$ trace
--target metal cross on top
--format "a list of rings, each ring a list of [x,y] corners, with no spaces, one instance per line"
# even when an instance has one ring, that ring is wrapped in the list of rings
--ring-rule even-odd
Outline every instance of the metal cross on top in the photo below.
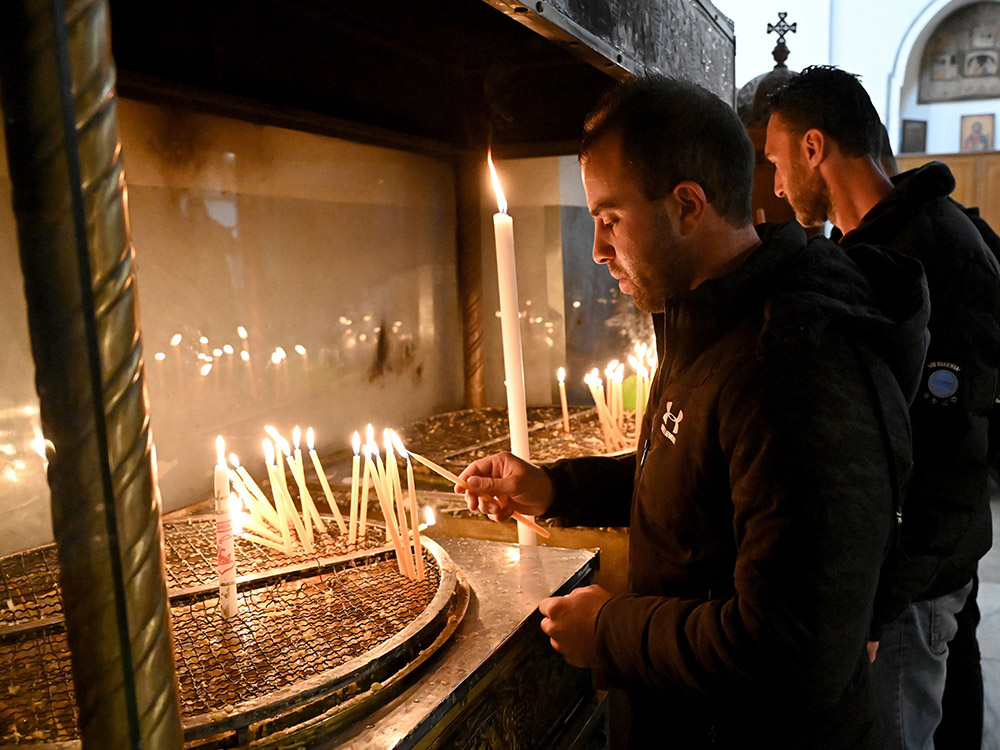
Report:
[[[787,12],[778,12],[778,16],[779,20],[777,24],[768,23],[767,28],[767,33],[778,32],[777,44],[784,44],[785,40],[784,38],[787,33],[796,33],[797,23],[788,24],[785,20],[787,16]]]

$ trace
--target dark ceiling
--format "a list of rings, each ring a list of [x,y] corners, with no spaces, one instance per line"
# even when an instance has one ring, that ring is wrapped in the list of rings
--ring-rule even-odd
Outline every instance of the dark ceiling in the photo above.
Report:
[[[554,153],[577,141],[584,116],[614,78],[573,54],[574,41],[558,43],[536,33],[483,0],[467,0],[343,2],[339,0],[173,0],[168,4],[110,0],[113,48],[122,96],[166,100],[250,119],[323,132],[354,131],[353,136],[372,140],[399,139],[415,149],[478,150],[491,140],[501,153]],[[512,1],[510,13],[531,11]]]

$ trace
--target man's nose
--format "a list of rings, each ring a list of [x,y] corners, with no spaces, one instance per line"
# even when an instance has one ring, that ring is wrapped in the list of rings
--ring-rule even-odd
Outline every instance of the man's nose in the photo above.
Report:
[[[774,191],[777,197],[781,198],[785,198],[785,192],[780,172],[776,167],[774,175]]]
[[[613,245],[604,237],[602,229],[598,227],[595,232],[593,251],[593,259],[596,264],[607,264],[613,259],[615,254]]]

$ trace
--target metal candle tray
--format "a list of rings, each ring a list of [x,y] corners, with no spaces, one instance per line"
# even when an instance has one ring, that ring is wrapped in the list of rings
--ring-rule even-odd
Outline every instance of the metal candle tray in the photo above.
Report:
[[[164,524],[167,578],[186,748],[206,749],[251,746],[265,748],[322,737],[347,725],[393,697],[455,630],[468,605],[469,591],[461,573],[437,544],[424,539],[425,581],[416,583],[399,574],[392,546],[385,546],[385,528],[371,526],[366,542],[349,549],[342,538],[318,534],[315,553],[288,556],[237,538],[239,612],[233,620],[223,620],[218,605],[214,517],[200,516]],[[51,545],[0,558],[0,747],[74,748],[79,746],[69,650],[61,612],[56,551]]]

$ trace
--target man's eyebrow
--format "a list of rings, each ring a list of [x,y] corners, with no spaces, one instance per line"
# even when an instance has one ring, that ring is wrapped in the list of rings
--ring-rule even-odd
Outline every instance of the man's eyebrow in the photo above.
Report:
[[[600,213],[618,208],[616,204],[610,201],[603,201],[594,206],[590,211],[591,215],[597,217]]]

